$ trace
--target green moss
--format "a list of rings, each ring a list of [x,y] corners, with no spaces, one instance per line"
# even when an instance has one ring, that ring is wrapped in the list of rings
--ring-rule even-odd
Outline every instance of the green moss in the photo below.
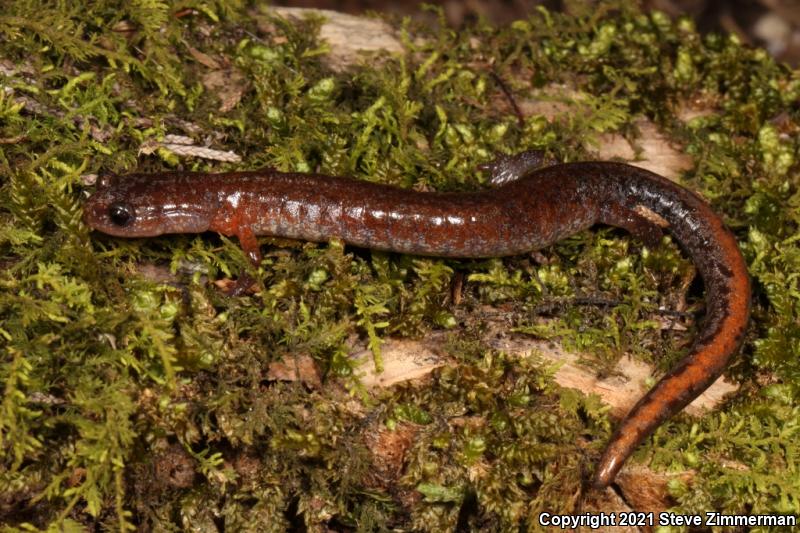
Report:
[[[676,482],[669,488],[681,511],[800,512],[796,441],[800,374],[800,263],[797,167],[799,75],[729,36],[700,36],[690,21],[639,12],[627,2],[571,3],[569,15],[539,10],[503,29],[480,23],[466,32],[402,23],[405,54],[334,73],[322,62],[329,47],[316,39],[320,19],[291,22],[259,15],[260,23],[239,3],[94,2],[79,8],[21,0],[7,4],[1,16],[3,74],[0,78],[0,195],[0,520],[16,530],[211,527],[238,529],[305,527],[415,528],[433,530],[463,526],[505,529],[534,525],[538,510],[576,511],[575,494],[608,435],[610,423],[597,399],[555,387],[548,369],[535,359],[515,360],[483,345],[480,320],[458,325],[465,310],[487,302],[520,311],[513,327],[587,353],[587,364],[607,372],[624,352],[668,368],[681,356],[696,328],[693,316],[673,317],[689,327],[685,334],[662,329],[663,309],[701,310],[702,296],[688,287],[694,270],[670,241],[651,251],[619,231],[600,228],[571,237],[531,257],[473,261],[434,260],[351,250],[336,242],[318,245],[263,239],[264,260],[256,272],[235,242],[211,234],[124,241],[90,233],[80,220],[85,174],[180,167],[201,170],[270,167],[339,174],[415,188],[475,191],[485,179],[474,167],[500,153],[539,147],[558,160],[578,160],[609,131],[635,138],[634,119],[645,115],[695,158],[683,181],[709,199],[736,232],[752,270],[756,300],[748,341],[729,374],[743,385],[734,400],[696,422],[682,416],[663,427],[634,457],[662,470],[696,469],[691,486]],[[452,363],[421,384],[400,386],[371,399],[360,386],[349,354],[355,335],[368,342],[378,368],[384,336],[422,336],[434,329],[449,329]],[[164,150],[139,154],[142,145],[175,133],[191,135],[242,155],[240,164],[181,158]],[[378,423],[396,437],[414,427],[402,468],[387,479],[375,479],[375,453],[366,442]],[[558,100],[571,111],[555,122],[534,114],[521,124],[497,85],[498,76],[519,100],[531,95]],[[275,381],[269,363],[310,355],[324,379],[322,389]],[[214,61],[242,95],[230,111],[220,111],[220,96],[203,85]],[[230,299],[209,282],[249,271],[258,281],[256,295]],[[710,111],[685,122],[677,118],[681,107],[698,100]],[[451,306],[451,285],[466,277],[465,303]],[[560,83],[576,91],[562,97],[542,90]]]
[[[553,393],[552,376],[541,370],[541,362],[536,358],[517,359],[487,350],[478,361],[436,371],[431,382],[422,387],[414,385],[400,387],[389,401],[397,402],[388,421],[409,418],[408,414],[424,408],[424,416],[413,416],[413,421],[421,426],[408,456],[409,462],[398,486],[399,490],[419,491],[425,499],[411,510],[414,529],[429,531],[452,530],[458,521],[462,504],[468,498],[476,499],[482,512],[467,519],[472,527],[508,529],[532,519],[535,512],[547,509],[565,512],[576,510],[575,502],[567,496],[580,491],[582,468],[578,443],[583,435],[604,432],[609,428],[602,414],[604,410],[595,397],[585,397],[573,391],[565,391],[559,400]]]

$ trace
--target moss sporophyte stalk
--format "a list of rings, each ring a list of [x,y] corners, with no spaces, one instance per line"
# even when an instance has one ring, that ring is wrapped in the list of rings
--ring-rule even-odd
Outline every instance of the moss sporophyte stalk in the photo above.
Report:
[[[626,2],[571,7],[569,15],[537,9],[528,18],[498,29],[482,22],[461,31],[394,20],[404,52],[376,55],[336,69],[327,62],[332,46],[319,40],[320,17],[286,20],[237,3],[53,5],[21,0],[7,4],[0,16],[0,288],[0,442],[0,521],[11,530],[225,527],[234,530],[305,528],[536,529],[539,515],[594,512],[578,495],[615,423],[598,397],[555,385],[552,362],[500,352],[487,338],[499,313],[503,328],[557,341],[603,375],[625,354],[667,370],[686,353],[705,309],[692,265],[672,241],[648,249],[624,232],[597,226],[530,255],[484,260],[431,259],[342,246],[259,239],[263,260],[255,269],[235,241],[208,233],[130,240],[92,235],[82,221],[87,175],[174,170],[217,172],[264,168],[341,175],[423,191],[478,191],[487,177],[474,169],[499,154],[540,148],[554,161],[594,160],[610,134],[636,142],[646,120],[690,161],[675,178],[707,199],[735,233],[755,287],[753,316],[741,354],[725,374],[739,390],[703,417],[680,416],[660,428],[633,457],[633,463],[661,481],[663,501],[675,515],[701,515],[710,509],[733,515],[799,514],[800,498],[797,460],[800,323],[797,145],[798,73],[728,35],[700,35],[690,21],[640,11]],[[427,339],[442,336],[440,357],[446,362],[426,378],[379,391],[362,387],[352,353],[365,348],[377,356],[389,338]],[[178,156],[162,146],[166,135],[188,136],[201,146],[239,155],[239,163]],[[217,286],[246,272],[257,281],[259,292],[231,299]],[[496,81],[503,82],[523,113],[523,123]],[[280,360],[295,373],[274,370]]]

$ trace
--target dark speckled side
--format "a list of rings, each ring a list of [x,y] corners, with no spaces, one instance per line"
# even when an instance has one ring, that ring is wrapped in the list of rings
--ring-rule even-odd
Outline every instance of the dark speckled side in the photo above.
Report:
[[[560,164],[528,172],[541,158],[518,156],[496,166],[507,183],[495,189],[473,193],[422,193],[338,177],[265,171],[215,174],[170,173],[129,175],[112,179],[91,196],[84,207],[84,221],[96,230],[122,237],[142,237],[173,233],[212,231],[237,236],[251,259],[257,263],[261,257],[255,235],[269,235],[314,241],[336,238],[357,246],[413,254],[450,257],[489,257],[519,254],[548,245],[597,223],[620,226],[651,242],[662,230],[638,213],[643,206],[664,218],[670,231],[696,265],[706,287],[706,316],[699,334],[687,356],[649,391],[622,421],[609,442],[596,470],[594,486],[606,487],[635,448],[665,420],[685,407],[721,374],[742,340],[749,316],[750,288],[746,265],[731,232],[700,197],[662,177],[645,170],[620,163],[592,162]]]

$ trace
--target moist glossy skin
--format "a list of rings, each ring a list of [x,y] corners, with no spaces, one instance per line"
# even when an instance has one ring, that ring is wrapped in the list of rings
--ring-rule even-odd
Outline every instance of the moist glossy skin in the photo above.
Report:
[[[750,287],[746,265],[732,234],[702,198],[662,177],[645,170],[620,163],[590,162],[561,164],[535,169],[542,162],[536,153],[526,152],[491,165],[498,188],[476,193],[425,193],[326,175],[280,173],[272,170],[215,174],[183,173],[135,174],[104,180],[84,206],[84,221],[95,230],[122,237],[144,237],[164,234],[212,231],[236,236],[254,264],[261,259],[256,234],[315,241],[337,238],[356,246],[420,255],[469,258],[515,255],[541,248],[598,223],[624,228],[652,246],[660,240],[661,228],[640,214],[643,208],[659,215],[699,270],[706,288],[706,317],[689,353],[635,405],[613,434],[598,465],[593,482],[598,489],[610,484],[626,459],[662,422],[684,408],[718,377],[742,342],[749,315]]]

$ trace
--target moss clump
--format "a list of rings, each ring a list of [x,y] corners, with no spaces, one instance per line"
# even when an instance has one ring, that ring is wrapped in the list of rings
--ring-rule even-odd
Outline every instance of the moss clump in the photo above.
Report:
[[[688,298],[690,312],[699,308],[700,294],[687,288],[693,270],[672,244],[642,253],[641,243],[606,228],[582,233],[529,257],[482,261],[450,261],[413,258],[326,245],[263,241],[265,261],[254,272],[236,243],[210,234],[128,241],[90,234],[80,220],[84,176],[102,171],[259,168],[325,172],[419,188],[474,191],[485,179],[473,169],[499,153],[539,147],[558,160],[578,160],[609,131],[635,138],[634,118],[646,116],[693,155],[695,165],[684,177],[686,184],[704,194],[735,230],[751,267],[757,293],[749,339],[730,373],[743,387],[730,404],[694,423],[682,417],[665,425],[637,455],[659,469],[697,469],[692,484],[670,486],[680,510],[800,513],[796,436],[800,373],[800,289],[798,285],[798,75],[729,36],[699,36],[691,22],[639,11],[623,2],[573,6],[562,16],[542,9],[503,29],[479,24],[465,32],[403,24],[406,53],[337,73],[323,63],[328,48],[315,37],[321,20],[286,22],[231,3],[94,2],[79,8],[21,0],[4,5],[0,102],[0,414],[0,520],[15,530],[224,528],[345,528],[534,527],[538,509],[574,511],[577,487],[610,430],[597,400],[555,388],[546,372],[532,361],[513,361],[481,344],[474,327],[458,328],[449,298],[452,280],[467,274],[466,307],[496,302],[523,311],[514,327],[594,354],[593,366],[606,370],[626,350],[668,369],[691,339],[694,316],[683,317],[688,333],[660,329],[661,312]],[[451,328],[454,364],[418,386],[402,386],[374,399],[364,398],[349,354],[354,336],[366,338],[379,367],[382,336],[422,335],[436,328]],[[554,122],[535,114],[520,122],[497,83],[499,77],[519,100],[554,83],[572,87],[579,96],[561,103],[579,111]],[[177,132],[238,152],[244,163],[214,163],[141,148]],[[370,479],[376,454],[365,438],[378,424],[399,439],[410,434],[401,468],[386,479]],[[269,363],[311,357],[324,381],[323,387],[277,381]],[[250,270],[259,283],[257,294],[229,299],[209,282]],[[678,118],[688,102],[702,102],[706,112],[686,121]],[[216,92],[209,76],[230,80],[231,93]],[[557,310],[546,324],[535,319],[542,309]],[[583,300],[606,301],[610,306],[577,305]]]

